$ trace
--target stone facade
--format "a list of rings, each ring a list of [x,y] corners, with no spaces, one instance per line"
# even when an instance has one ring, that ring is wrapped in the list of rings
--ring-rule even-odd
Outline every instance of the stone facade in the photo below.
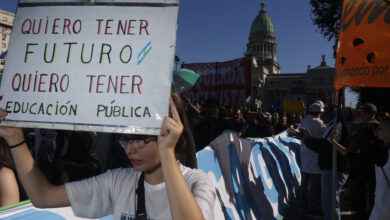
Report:
[[[276,42],[273,25],[271,20],[266,13],[264,0],[262,0],[261,7],[259,13],[252,23],[247,50],[245,56],[252,59],[251,78],[251,94],[252,100],[259,99],[267,103],[271,102],[275,106],[282,106],[284,98],[297,99],[303,99],[307,104],[317,99],[330,103],[334,92],[333,83],[335,69],[327,65],[325,61],[325,56],[323,55],[321,64],[313,69],[309,65],[306,73],[286,73],[280,74],[280,66],[277,61],[276,48]]]
[[[0,10],[0,74],[2,74],[4,66],[5,60],[5,54],[4,54],[8,49],[9,42],[13,25],[15,14],[2,10]]]
[[[270,102],[275,105],[280,106],[285,98],[296,99],[303,99],[308,104],[318,99],[320,99],[327,103],[331,103],[334,90],[333,82],[334,80],[335,69],[327,65],[325,61],[325,56],[323,55],[322,62],[318,67],[312,68],[308,67],[306,73],[271,74],[268,74],[265,80],[262,97],[267,103]]]

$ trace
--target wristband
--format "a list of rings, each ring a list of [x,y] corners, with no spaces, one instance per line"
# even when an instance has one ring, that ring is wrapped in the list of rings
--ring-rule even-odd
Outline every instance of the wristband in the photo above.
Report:
[[[25,143],[27,142],[24,140],[22,142],[15,145],[8,146],[9,150],[10,149],[20,146]]]

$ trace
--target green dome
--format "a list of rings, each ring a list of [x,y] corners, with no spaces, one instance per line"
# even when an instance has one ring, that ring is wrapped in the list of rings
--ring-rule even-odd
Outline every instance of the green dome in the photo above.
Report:
[[[265,5],[264,0],[261,5],[261,10],[260,10],[258,15],[254,20],[252,23],[250,31],[250,36],[256,36],[260,35],[265,36],[269,36],[274,37],[274,29],[273,24],[270,18],[267,16],[265,8]]]

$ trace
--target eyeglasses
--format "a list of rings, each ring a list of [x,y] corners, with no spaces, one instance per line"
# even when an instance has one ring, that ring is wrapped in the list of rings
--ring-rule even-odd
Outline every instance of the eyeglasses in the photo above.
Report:
[[[152,141],[156,141],[158,137],[154,136],[138,135],[127,135],[125,136],[121,136],[119,139],[119,144],[120,144],[122,148],[126,148],[128,145],[132,145],[133,147],[137,149],[144,148],[146,145],[147,144]]]

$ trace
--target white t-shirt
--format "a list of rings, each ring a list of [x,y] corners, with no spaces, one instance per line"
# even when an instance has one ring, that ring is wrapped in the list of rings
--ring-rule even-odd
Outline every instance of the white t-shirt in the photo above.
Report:
[[[317,153],[307,148],[302,142],[300,151],[301,153],[301,170],[304,172],[314,174],[320,174],[321,172],[318,161],[318,153]],[[322,137],[326,129],[326,126],[320,118],[313,117],[312,115],[308,114],[303,120],[300,125],[301,128],[304,128],[309,129],[313,137],[317,137],[318,138]]]
[[[375,167],[376,182],[375,197],[374,206],[369,219],[372,220],[377,220],[390,219],[390,187],[384,176],[382,171],[380,167],[376,166]],[[383,169],[389,179],[390,177],[390,156],[383,168]],[[389,157],[390,155],[390,149],[389,151],[388,149]]]
[[[66,189],[73,211],[76,216],[90,218],[97,218],[113,214],[115,219],[135,219],[136,207],[136,190],[139,177],[142,173],[130,168],[120,168],[108,171],[98,176],[83,180],[65,184]],[[214,219],[214,213],[213,213],[216,194],[209,178],[203,171],[186,167],[180,164],[180,168],[185,180],[201,209],[205,219]],[[164,182],[154,186],[144,182],[145,190],[145,208],[149,219],[172,219],[170,211],[168,198]]]

